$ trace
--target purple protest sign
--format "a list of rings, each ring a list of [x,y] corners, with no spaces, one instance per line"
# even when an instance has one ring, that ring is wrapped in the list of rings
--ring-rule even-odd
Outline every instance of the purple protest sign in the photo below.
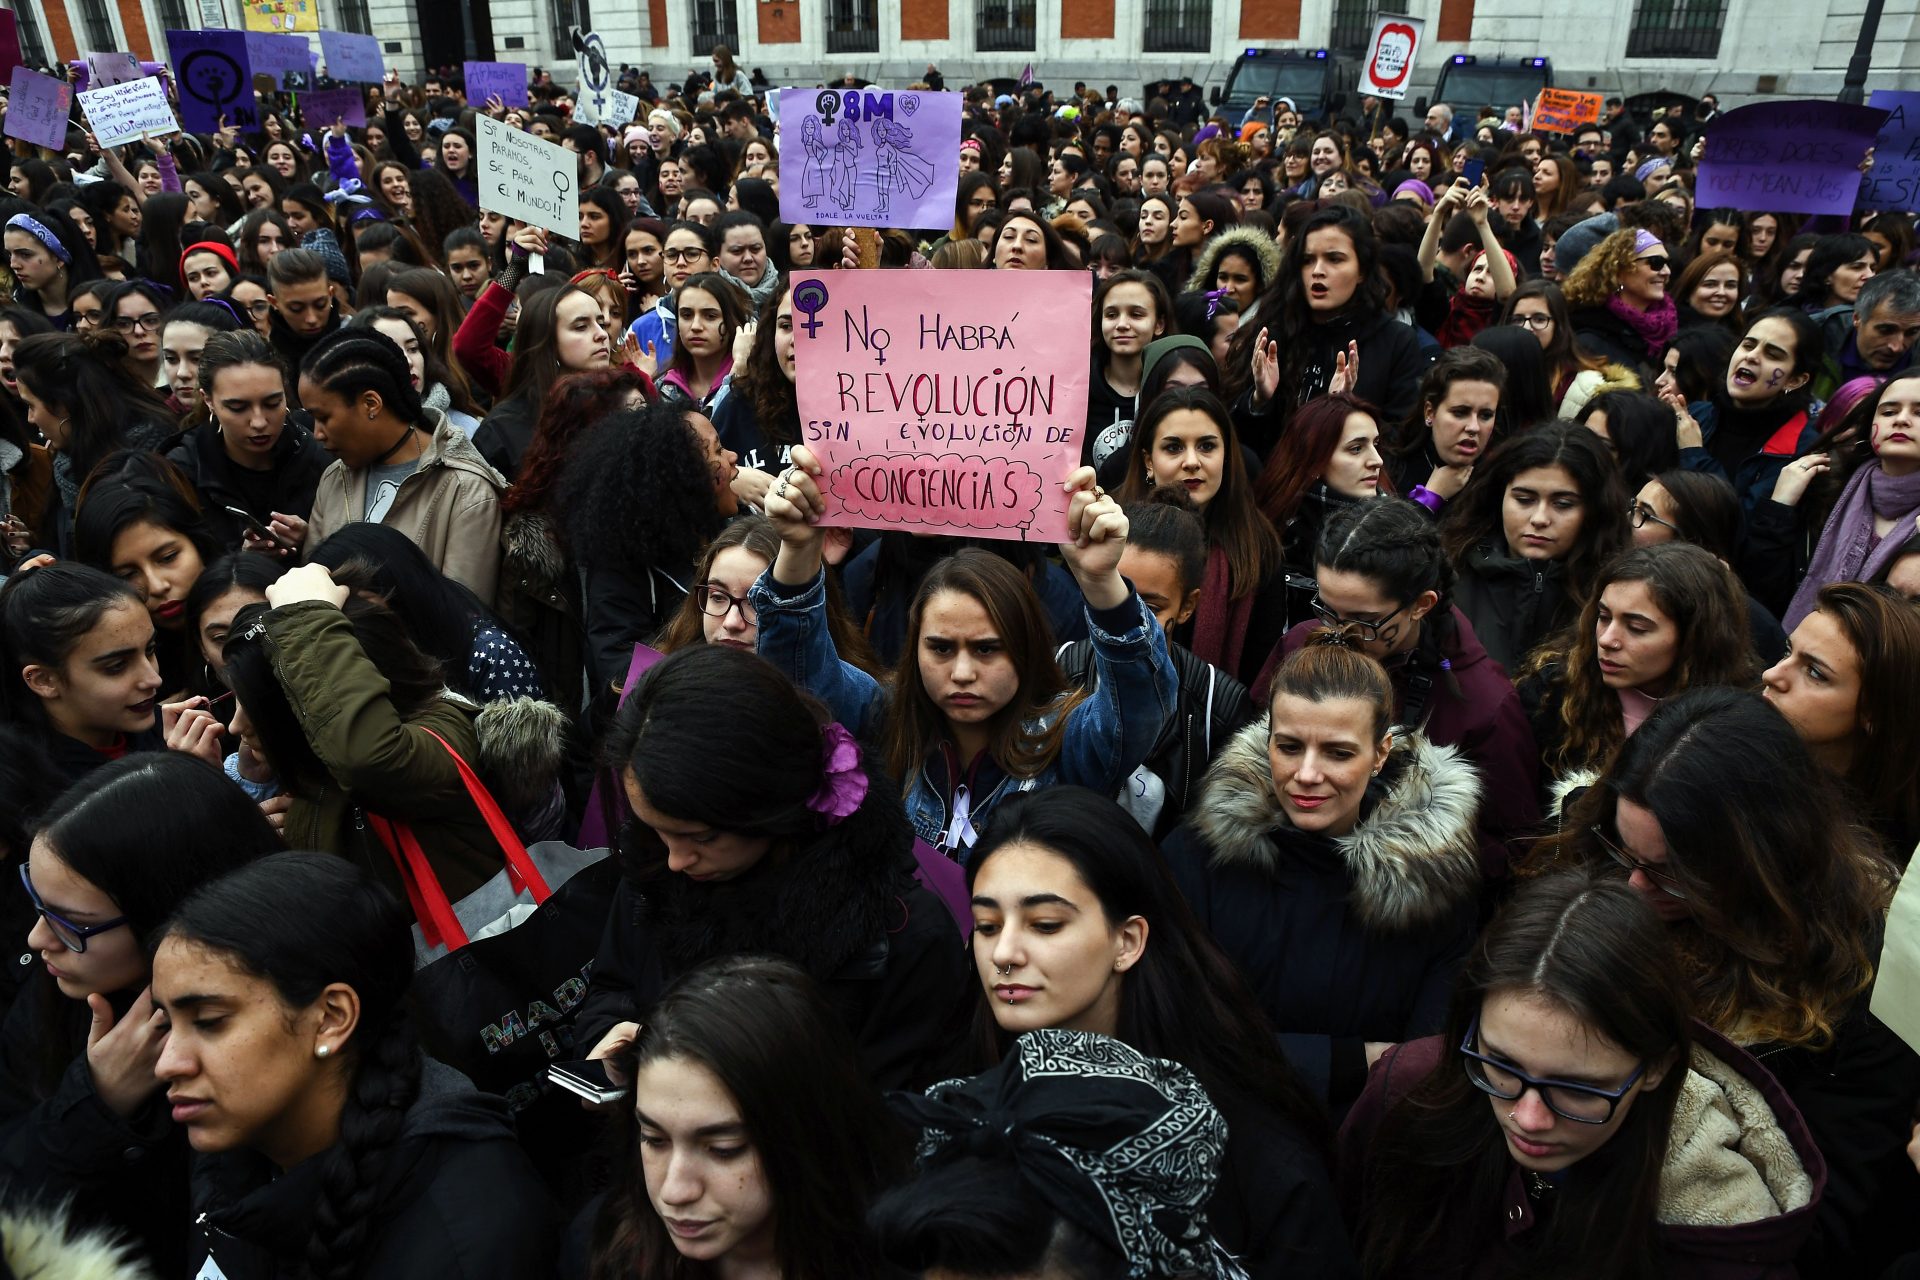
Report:
[[[37,73],[21,64],[13,69],[9,93],[9,106],[5,116],[4,135],[59,151],[65,144],[72,99],[72,88],[65,81]]]
[[[1870,95],[1869,106],[1887,110],[1889,114],[1876,139],[1874,165],[1864,177],[1857,207],[1873,210],[1920,210],[1920,92],[1876,90]]]
[[[961,94],[867,89],[859,90],[784,89],[780,91],[781,151],[781,219],[788,222],[933,230],[951,228],[954,218],[959,172]]]
[[[169,30],[165,33],[178,94],[182,127],[193,133],[217,133],[223,116],[227,125],[243,129],[258,128],[258,116],[253,91],[253,79],[244,33],[232,30]]]
[[[84,55],[89,75],[89,87],[104,87],[133,81],[143,78],[139,61],[129,53],[116,51],[112,52],[89,52]]]
[[[364,94],[358,87],[311,91],[301,96],[300,105],[309,126],[317,132],[332,125],[336,119],[349,126],[365,128],[367,122]]]
[[[305,36],[250,31],[245,33],[246,46],[251,66],[255,74],[271,74],[282,88],[288,88],[286,77],[290,73],[306,77],[311,71],[309,60],[310,46]]]
[[[16,16],[10,9],[0,9],[0,74],[9,74],[12,68],[24,64]]]
[[[1850,215],[1862,181],[1858,167],[1889,113],[1882,109],[1811,100],[1758,103],[1728,111],[1711,122],[1704,155],[1699,165],[1695,194],[1701,208],[1723,207],[1764,212]]]
[[[336,80],[346,82],[378,83],[383,79],[385,68],[379,40],[374,36],[321,30],[320,35],[321,51],[325,62],[327,75]]]
[[[464,64],[464,82],[467,101],[478,106],[484,105],[491,96],[498,96],[504,105],[510,107],[529,107],[528,77],[526,63],[470,61]]]

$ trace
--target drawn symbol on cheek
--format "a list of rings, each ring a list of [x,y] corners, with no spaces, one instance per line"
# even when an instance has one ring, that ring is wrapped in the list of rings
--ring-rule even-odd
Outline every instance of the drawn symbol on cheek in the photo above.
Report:
[[[1783,376],[1783,371],[1776,369],[1769,374],[1768,385],[1771,387],[1777,386],[1782,380]]]
[[[831,127],[834,123],[834,117],[839,108],[840,102],[838,95],[830,90],[824,90],[818,96],[815,103],[816,110],[820,116],[824,126]]]

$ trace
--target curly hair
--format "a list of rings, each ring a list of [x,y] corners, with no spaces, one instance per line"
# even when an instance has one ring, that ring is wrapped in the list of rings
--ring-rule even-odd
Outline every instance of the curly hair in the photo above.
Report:
[[[1620,552],[1602,571],[1575,624],[1537,649],[1522,670],[1523,677],[1557,664],[1564,691],[1559,713],[1565,735],[1545,761],[1562,775],[1579,768],[1602,768],[1626,736],[1619,696],[1598,675],[1598,637],[1603,590],[1618,583],[1641,583],[1677,631],[1673,663],[1664,681],[1665,697],[1688,688],[1710,685],[1741,687],[1751,684],[1760,669],[1751,638],[1744,590],[1726,565],[1705,548],[1686,542],[1672,542]]]
[[[1583,257],[1562,283],[1562,291],[1569,306],[1579,308],[1604,306],[1617,291],[1621,279],[1635,258],[1636,230],[1624,229],[1610,234]]]
[[[715,483],[702,448],[687,418],[700,410],[683,402],[661,402],[641,411],[625,410],[605,419],[576,444],[555,491],[566,541],[584,563],[638,574],[655,565],[682,566],[695,563],[722,524],[713,495]]]
[[[629,366],[621,365],[568,375],[556,380],[541,403],[533,437],[524,456],[518,478],[501,500],[504,514],[545,509],[561,477],[574,443],[582,433],[612,414],[632,406],[636,397],[645,403],[648,389],[644,376]]]

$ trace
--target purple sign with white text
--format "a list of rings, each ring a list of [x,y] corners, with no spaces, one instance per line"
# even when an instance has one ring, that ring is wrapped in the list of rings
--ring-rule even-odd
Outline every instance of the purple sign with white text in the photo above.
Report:
[[[1694,193],[1700,207],[1788,213],[1850,215],[1861,183],[1859,167],[1888,113],[1882,109],[1812,100],[1756,103],[1726,112],[1711,123]]]
[[[952,227],[959,175],[961,94],[871,89],[784,89],[779,92],[781,218],[786,222],[938,230]]]

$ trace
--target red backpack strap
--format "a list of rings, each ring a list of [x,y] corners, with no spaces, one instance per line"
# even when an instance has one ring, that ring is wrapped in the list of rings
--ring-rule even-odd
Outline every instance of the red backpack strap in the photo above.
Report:
[[[423,729],[452,756],[467,791],[501,848],[515,892],[529,890],[536,904],[543,904],[553,892],[527,853],[524,844],[490,793],[458,751],[434,730]]]
[[[366,820],[393,860],[424,938],[430,946],[444,945],[451,951],[466,946],[468,939],[445,892],[410,827],[368,812]]]

